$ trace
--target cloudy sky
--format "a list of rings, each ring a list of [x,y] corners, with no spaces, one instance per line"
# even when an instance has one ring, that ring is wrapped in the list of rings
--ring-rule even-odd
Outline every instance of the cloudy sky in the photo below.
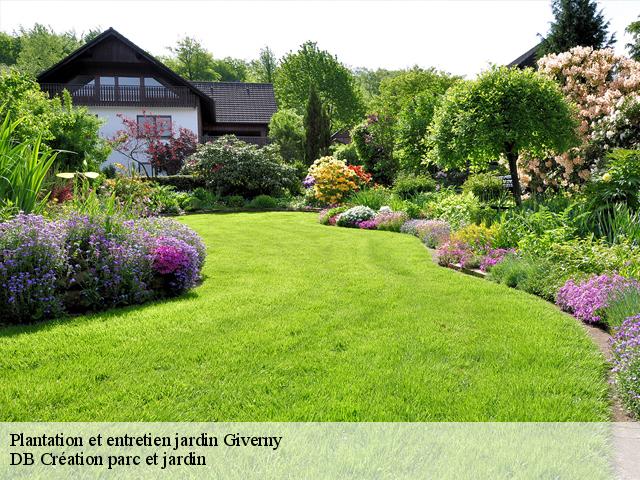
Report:
[[[538,34],[544,34],[552,17],[549,0],[511,0],[493,1],[471,0],[438,1],[434,0],[392,1],[224,1],[114,0],[108,1],[88,0],[68,1],[0,0],[0,30],[12,31],[21,25],[29,26],[36,22],[47,24],[60,31],[74,29],[79,33],[93,27],[113,27],[152,54],[166,54],[166,48],[184,35],[196,37],[217,57],[229,56],[249,59],[254,58],[261,47],[269,45],[279,57],[309,39],[335,54],[349,66],[400,68],[417,64],[424,67],[433,66],[457,74],[473,76],[491,63],[502,64],[509,62],[538,43]],[[603,0],[600,4],[618,38],[616,49],[622,53],[629,38],[624,33],[624,28],[640,14],[640,2],[636,0]]]

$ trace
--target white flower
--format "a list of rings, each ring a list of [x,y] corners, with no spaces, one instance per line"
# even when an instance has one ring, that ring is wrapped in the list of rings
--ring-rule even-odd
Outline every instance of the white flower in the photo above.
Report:
[[[383,206],[379,209],[379,213],[392,213],[393,210],[388,206]]]

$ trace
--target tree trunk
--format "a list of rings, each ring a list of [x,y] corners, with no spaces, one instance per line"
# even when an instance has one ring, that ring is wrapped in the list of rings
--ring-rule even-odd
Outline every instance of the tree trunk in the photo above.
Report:
[[[515,145],[512,143],[507,143],[505,146],[506,156],[508,160],[509,167],[512,183],[513,193],[516,205],[520,206],[522,202],[521,189],[520,183],[518,175],[517,165],[518,153],[515,149]]]

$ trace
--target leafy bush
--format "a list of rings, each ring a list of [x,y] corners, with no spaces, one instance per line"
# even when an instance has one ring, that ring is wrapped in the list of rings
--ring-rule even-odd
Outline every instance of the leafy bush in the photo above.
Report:
[[[614,364],[613,372],[614,372],[618,389],[625,404],[636,416],[640,417],[640,315],[636,315],[625,320],[615,334],[613,340],[612,345]]]
[[[376,212],[368,207],[364,206],[357,206],[351,208],[340,214],[337,220],[336,225],[343,227],[357,227],[357,223],[367,220],[372,220],[376,216]]]
[[[425,175],[413,175],[405,174],[397,177],[393,186],[393,192],[401,198],[408,199],[421,193],[434,191],[437,183],[432,178]]]
[[[635,290],[640,292],[640,286],[638,282],[627,279],[619,275],[604,275],[592,276],[585,281],[576,283],[573,279],[568,280],[562,288],[558,291],[556,303],[562,309],[573,314],[579,319],[586,323],[597,323],[606,321],[604,311],[618,296],[629,290]]]
[[[428,248],[437,248],[450,240],[451,228],[449,224],[442,220],[424,220],[418,222],[415,226],[415,233]]]
[[[18,142],[32,142],[39,137],[43,152],[47,150],[59,151],[53,166],[53,170],[66,172],[96,170],[107,158],[111,150],[107,141],[98,133],[104,121],[84,107],[74,106],[70,95],[66,91],[63,96],[50,99],[42,90],[34,78],[11,69],[0,72],[0,119],[10,117],[12,121],[21,120],[16,128],[14,138]]]
[[[159,184],[173,186],[178,191],[183,191],[188,192],[196,189],[205,187],[206,183],[202,177],[191,175],[172,175],[168,176],[159,176],[148,179]]]
[[[104,216],[92,217],[77,214],[67,218],[51,221],[35,215],[21,215],[0,225],[0,295],[4,307],[0,311],[0,321],[17,323],[50,318],[69,312],[97,311],[114,306],[136,304],[152,299],[175,295],[196,285],[205,259],[205,247],[196,233],[184,225],[169,219],[157,219],[123,220],[117,217]]]
[[[249,202],[248,207],[254,209],[272,209],[278,207],[278,203],[276,199],[270,196],[266,195],[259,195],[253,199]]]
[[[456,230],[466,225],[473,223],[478,219],[481,208],[479,201],[475,196],[470,194],[460,195],[451,194],[447,192],[437,196],[425,206],[425,211],[427,218],[441,219],[447,221],[455,231]]]
[[[376,229],[387,231],[399,232],[403,224],[407,221],[408,217],[405,212],[399,212],[389,211],[387,212],[383,211],[376,214],[374,220],[374,224]]]
[[[269,124],[269,138],[279,146],[281,155],[286,162],[291,164],[304,159],[304,141],[305,135],[303,123],[303,117],[291,109],[279,109],[272,117]]]
[[[489,227],[483,225],[469,224],[471,225],[464,226],[452,235],[452,240],[461,243],[468,245],[470,249],[477,253],[484,253],[490,249],[493,246],[498,228],[496,225]]]
[[[213,192],[204,188],[199,187],[192,191],[191,194],[189,209],[194,210],[207,210],[215,208],[219,203],[219,197]]]
[[[281,158],[277,153],[277,147],[268,146],[261,148],[257,146],[240,141],[236,137],[229,135],[203,145],[199,145],[196,152],[188,159],[182,173],[195,175],[201,178],[206,182],[206,186],[220,195],[238,195],[250,198],[261,194],[280,195],[287,191],[296,191],[299,187],[296,171],[294,167],[284,164]]]
[[[382,207],[391,203],[392,196],[390,191],[384,187],[376,186],[377,187],[363,189],[353,193],[346,199],[346,203],[353,206],[358,205],[366,206],[374,210],[378,210]]]
[[[396,175],[398,168],[398,161],[393,155],[393,133],[377,115],[369,115],[365,121],[352,129],[351,133],[352,141],[355,146],[358,156],[364,166],[373,176],[374,182],[389,186],[393,181]]]
[[[528,291],[530,290],[525,287],[530,284],[531,278],[536,275],[538,269],[536,263],[530,259],[521,257],[514,255],[506,255],[503,260],[492,267],[489,273],[488,278],[494,282],[503,284],[512,288],[516,288]]]
[[[470,175],[463,185],[463,191],[466,193],[471,193],[484,202],[490,202],[499,199],[505,191],[501,178],[489,173],[482,173]]]
[[[332,155],[339,160],[344,161],[348,165],[359,165],[361,162],[357,154],[357,151],[353,142],[347,144],[335,144],[332,147]]]
[[[222,200],[223,204],[230,208],[243,208],[245,205],[245,200],[242,196],[238,195],[230,195],[232,196],[227,196],[222,198]]]

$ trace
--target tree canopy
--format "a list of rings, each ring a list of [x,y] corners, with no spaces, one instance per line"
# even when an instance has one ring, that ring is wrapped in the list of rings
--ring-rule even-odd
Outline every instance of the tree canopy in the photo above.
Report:
[[[261,49],[257,59],[252,61],[250,65],[250,74],[252,81],[263,83],[273,83],[275,78],[276,70],[278,66],[278,61],[273,52],[268,46]]]
[[[364,107],[360,92],[356,85],[353,74],[332,55],[326,51],[320,50],[314,42],[305,42],[297,52],[290,52],[282,60],[275,78],[275,90],[280,107],[293,109],[302,114],[305,110],[310,89],[313,85],[326,108],[334,129],[352,125],[360,119],[364,111]]]
[[[305,131],[303,123],[303,117],[298,114],[294,111],[289,109],[280,109],[273,115],[269,124],[269,138],[280,146],[280,152],[284,160],[289,163],[301,162],[304,158]]]
[[[626,31],[628,33],[632,36],[632,41],[626,44],[630,57],[636,61],[640,61],[640,15],[639,19],[633,22],[627,26]]]
[[[35,76],[53,65],[96,36],[99,32],[95,29],[91,29],[84,34],[78,35],[72,30],[60,33],[56,33],[51,27],[36,23],[32,28],[21,27],[12,34],[0,32],[0,63],[9,66],[13,66],[22,72]]]
[[[430,159],[441,166],[459,168],[470,164],[482,167],[503,157],[507,159],[512,178],[516,202],[520,202],[521,196],[517,165],[518,156],[522,151],[542,156],[550,151],[561,153],[576,144],[576,131],[577,123],[572,108],[555,82],[530,69],[521,70],[504,67],[494,67],[480,75],[476,80],[459,82],[451,88],[436,111],[429,138],[431,144]]]
[[[176,47],[166,47],[174,56],[164,57],[162,59],[166,65],[180,75],[189,80],[194,81],[216,81],[221,79],[221,75],[215,70],[215,61],[212,54],[204,48],[198,40],[187,36],[177,41]]]
[[[594,0],[552,0],[552,8],[554,19],[547,35],[543,40],[537,54],[541,56],[551,53],[561,53],[577,46],[591,47],[599,49],[613,45],[616,41],[615,34],[609,34],[609,21],[605,20],[602,10],[598,10],[598,3]]]

